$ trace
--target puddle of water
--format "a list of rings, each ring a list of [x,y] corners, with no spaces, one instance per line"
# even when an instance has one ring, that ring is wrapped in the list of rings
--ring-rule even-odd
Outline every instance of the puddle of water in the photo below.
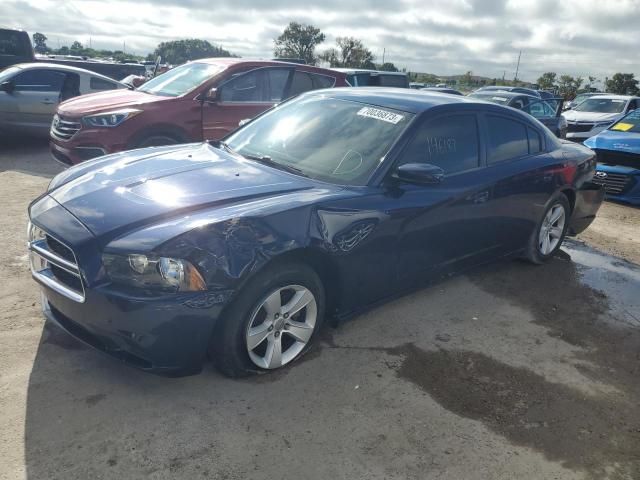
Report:
[[[591,288],[604,293],[608,299],[608,304],[611,315],[606,318],[614,322],[618,321],[630,326],[640,327],[640,285],[640,267],[624,260],[603,254],[576,241],[569,240],[564,243],[563,248],[570,256],[572,261],[576,266],[582,282]]]

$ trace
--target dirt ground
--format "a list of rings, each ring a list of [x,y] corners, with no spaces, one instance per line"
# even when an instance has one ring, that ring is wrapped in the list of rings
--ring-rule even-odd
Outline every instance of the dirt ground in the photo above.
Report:
[[[44,322],[39,310],[38,288],[30,278],[25,251],[26,205],[43,191],[58,167],[48,158],[46,144],[0,142],[0,419],[0,479],[162,479],[185,478],[230,479],[580,479],[640,479],[640,210],[606,202],[593,226],[576,240],[568,241],[555,259],[540,268],[521,262],[502,262],[447,280],[387,304],[334,329],[327,328],[317,346],[292,369],[242,380],[228,380],[209,366],[200,375],[172,380],[139,372],[100,355]]]

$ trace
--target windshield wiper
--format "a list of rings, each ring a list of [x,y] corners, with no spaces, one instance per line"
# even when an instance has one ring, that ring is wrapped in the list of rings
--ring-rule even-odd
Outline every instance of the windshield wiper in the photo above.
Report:
[[[302,170],[296,167],[274,161],[270,156],[262,155],[243,154],[238,152],[233,149],[225,142],[219,140],[208,142],[214,147],[223,149],[230,153],[238,155],[246,159],[253,160],[266,165],[304,177],[309,177]]]

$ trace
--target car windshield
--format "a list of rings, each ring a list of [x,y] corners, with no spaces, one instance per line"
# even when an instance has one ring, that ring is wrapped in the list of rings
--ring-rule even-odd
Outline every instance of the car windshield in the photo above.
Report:
[[[595,97],[591,97],[583,101],[573,109],[576,111],[590,112],[599,113],[619,113],[623,111],[626,104],[626,100],[620,99],[611,99]]]
[[[193,62],[177,67],[147,82],[136,90],[156,95],[176,97],[189,92],[225,69],[225,65]]]
[[[1,83],[8,80],[21,70],[20,68],[16,67],[10,67],[0,72],[0,83]]]
[[[471,97],[502,105],[509,105],[510,98],[502,96],[497,92],[493,94],[474,93],[468,96]]]
[[[309,96],[288,102],[245,126],[226,139],[226,145],[245,157],[268,161],[275,166],[280,165],[286,169],[295,169],[306,176],[331,183],[346,185],[365,185],[372,173],[384,158],[394,141],[399,137],[415,115],[406,112],[361,103],[318,96]]]
[[[624,117],[618,122],[613,125],[609,128],[610,130],[628,132],[640,133],[640,109],[633,111]]]

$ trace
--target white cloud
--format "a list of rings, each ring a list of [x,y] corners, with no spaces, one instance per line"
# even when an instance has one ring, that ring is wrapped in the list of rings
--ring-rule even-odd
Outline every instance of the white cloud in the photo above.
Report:
[[[380,61],[385,48],[387,60],[413,71],[453,74],[471,70],[476,74],[492,77],[513,77],[518,51],[523,49],[519,78],[534,80],[545,71],[604,78],[618,71],[640,73],[640,59],[632,53],[637,51],[637,25],[640,18],[640,0],[619,0],[612,2],[597,0],[456,0],[326,0],[322,1],[280,0],[117,0],[1,0],[0,24],[11,26],[20,20],[20,26],[31,33],[38,31],[48,36],[50,47],[78,40],[95,48],[121,48],[124,42],[128,51],[146,55],[161,41],[183,38],[202,38],[242,56],[268,58],[272,56],[273,40],[291,20],[314,24],[327,34],[327,42],[321,48],[328,48],[337,36],[356,36],[362,39]]]

